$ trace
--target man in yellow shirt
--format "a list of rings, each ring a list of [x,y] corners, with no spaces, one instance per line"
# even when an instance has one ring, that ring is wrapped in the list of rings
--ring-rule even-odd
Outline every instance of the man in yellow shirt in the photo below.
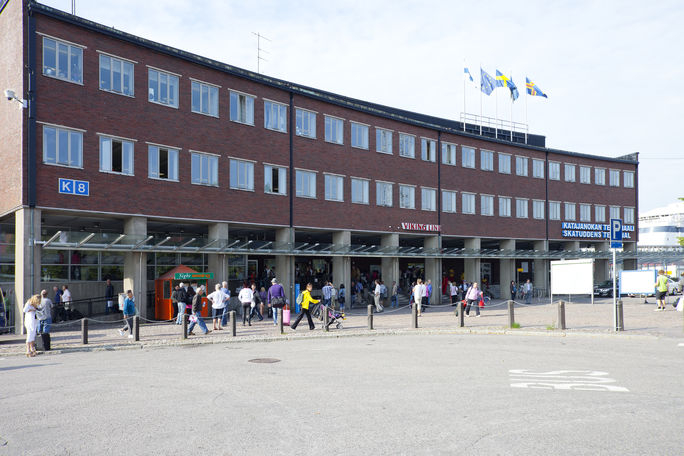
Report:
[[[657,280],[655,284],[656,290],[656,294],[657,308],[653,311],[665,311],[665,297],[667,293],[668,288],[667,287],[668,283],[668,279],[665,275],[665,271],[661,269],[658,271],[658,275]]]
[[[320,301],[312,298],[310,294],[312,290],[312,283],[307,283],[306,288],[302,293],[302,297],[301,304],[302,309],[294,322],[290,326],[292,330],[296,330],[297,325],[299,324],[304,315],[306,315],[308,322],[310,330],[314,330],[315,327],[310,314],[309,307],[310,303],[319,303]]]

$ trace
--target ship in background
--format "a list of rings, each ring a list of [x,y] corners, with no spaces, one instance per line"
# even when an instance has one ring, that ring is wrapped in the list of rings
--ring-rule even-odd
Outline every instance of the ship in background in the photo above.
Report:
[[[653,248],[665,249],[676,247],[680,247],[679,238],[684,238],[684,201],[679,201],[663,207],[654,209],[644,213],[639,216],[639,237],[638,248],[641,250]],[[640,263],[640,269],[665,269],[671,277],[675,279],[681,277],[684,272],[684,256],[676,261],[670,261],[668,265],[665,261],[659,264],[653,263],[650,259],[648,263]]]

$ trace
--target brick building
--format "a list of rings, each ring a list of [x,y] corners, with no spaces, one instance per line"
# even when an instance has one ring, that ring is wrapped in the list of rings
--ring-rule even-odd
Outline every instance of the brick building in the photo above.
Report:
[[[17,305],[34,292],[53,283],[70,283],[76,297],[102,294],[102,281],[109,276],[121,287],[134,289],[144,315],[150,315],[152,280],[180,263],[235,281],[258,277],[265,268],[272,268],[292,295],[295,283],[306,275],[320,281],[326,276],[347,287],[360,275],[381,275],[387,284],[415,270],[439,284],[443,276],[486,281],[495,295],[507,296],[510,280],[532,279],[538,289],[548,288],[548,261],[555,258],[596,257],[596,280],[608,277],[606,229],[610,218],[622,218],[631,235],[621,256],[626,262],[635,259],[638,164],[636,154],[610,158],[546,148],[544,137],[482,127],[366,102],[258,74],[156,43],[26,0],[0,1],[0,90],[11,89],[29,106],[25,109],[12,100],[0,102],[0,158],[5,167],[0,204],[0,223],[5,247],[14,244],[14,253],[0,256],[2,279],[14,289]]]

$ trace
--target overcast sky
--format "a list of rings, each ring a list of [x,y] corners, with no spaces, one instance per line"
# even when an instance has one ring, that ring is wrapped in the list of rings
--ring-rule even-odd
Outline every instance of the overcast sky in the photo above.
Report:
[[[683,51],[684,1],[627,1],[427,1],[383,0],[293,1],[167,0],[163,2],[142,2],[138,0],[76,0],[76,15],[146,38],[250,70],[257,70],[257,31],[272,41],[261,41],[267,61],[261,61],[261,73],[324,90],[408,110],[458,120],[464,109],[463,61],[478,80],[480,65],[493,76],[497,69],[512,76],[522,95],[513,105],[513,121],[528,122],[531,133],[546,135],[548,147],[612,157],[640,151],[639,182],[640,213],[673,202],[684,193],[684,151],[680,145],[684,123],[684,66]],[[491,97],[483,96],[483,114],[511,120],[511,104],[506,88],[499,88]],[[476,87],[465,87],[466,112],[480,114],[480,92]],[[525,75],[531,78],[550,98],[528,97],[526,111]],[[71,12],[71,0],[41,0],[45,4]]]

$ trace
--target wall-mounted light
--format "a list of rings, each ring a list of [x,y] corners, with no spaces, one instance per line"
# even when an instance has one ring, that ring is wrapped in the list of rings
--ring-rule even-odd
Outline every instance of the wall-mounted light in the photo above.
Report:
[[[28,104],[27,100],[21,99],[17,97],[14,91],[10,89],[5,89],[4,94],[8,101],[16,100],[21,106],[23,108],[27,108]]]

